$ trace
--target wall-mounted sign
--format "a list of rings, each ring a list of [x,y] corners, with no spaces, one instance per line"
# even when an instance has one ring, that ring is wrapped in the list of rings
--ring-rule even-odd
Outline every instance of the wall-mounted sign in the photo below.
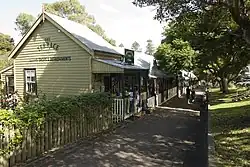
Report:
[[[71,56],[65,56],[63,57],[44,57],[32,59],[31,58],[30,62],[35,62],[36,61],[40,62],[47,61],[71,61]]]
[[[134,51],[133,50],[125,49],[125,55],[124,60],[125,58],[125,63],[132,65],[134,64]]]
[[[45,42],[44,42],[36,48],[40,51],[41,51],[46,48],[51,49],[53,49],[57,51],[59,49],[59,45],[55,43],[51,42],[50,38],[45,38]]]

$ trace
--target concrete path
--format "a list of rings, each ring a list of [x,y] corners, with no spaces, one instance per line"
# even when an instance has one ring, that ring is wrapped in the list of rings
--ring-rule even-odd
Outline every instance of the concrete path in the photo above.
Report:
[[[183,105],[182,107],[190,109],[197,109],[196,106],[184,105],[186,101],[183,99],[177,99],[175,98],[170,101],[161,107],[157,108],[155,112],[141,117],[128,123],[125,127],[119,128],[114,132],[90,141],[85,141],[75,147],[58,152],[45,159],[31,163],[26,166],[31,167],[106,167],[173,167],[183,166],[188,167],[201,167],[205,166],[202,161],[201,154],[202,150],[199,133],[201,133],[199,117],[199,113],[191,110],[177,110],[169,108],[167,109],[163,106],[173,107],[179,103]]]

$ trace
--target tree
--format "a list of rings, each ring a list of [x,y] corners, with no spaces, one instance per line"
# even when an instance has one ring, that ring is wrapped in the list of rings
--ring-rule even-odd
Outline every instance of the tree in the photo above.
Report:
[[[124,47],[124,45],[122,43],[118,46],[120,47]]]
[[[153,55],[154,51],[154,47],[151,39],[148,39],[147,42],[146,49],[145,53],[151,55]]]
[[[156,52],[155,55],[154,55],[159,62],[160,68],[167,72],[175,73],[176,74],[181,70],[185,70],[190,71],[194,68],[195,64],[195,61],[196,53],[192,48],[189,43],[180,39],[176,39],[169,43],[163,43],[158,47]]]
[[[12,64],[12,61],[8,61],[8,56],[7,56],[9,52],[13,49],[14,45],[14,41],[13,38],[12,38],[8,35],[1,33],[0,34],[0,58],[1,56],[0,63],[0,69],[4,68],[9,65]]]
[[[131,49],[133,49],[135,51],[140,51],[140,44],[139,43],[135,41],[135,42],[132,43]]]
[[[232,19],[227,10],[218,7],[214,7],[209,10],[205,12],[195,13],[197,14],[189,13],[183,14],[183,15],[170,22],[164,33],[165,39],[161,42],[166,43],[172,43],[176,39],[182,39],[189,42],[193,49],[195,49],[198,53],[196,60],[198,66],[201,70],[199,71],[206,71],[207,75],[209,73],[213,75],[216,80],[220,83],[221,89],[224,93],[228,93],[228,83],[235,79],[238,75],[241,69],[248,64],[250,59],[249,48],[246,42],[239,37],[231,34],[238,31],[238,26]],[[225,31],[227,28],[231,29],[231,32]]]
[[[19,31],[22,36],[28,31],[35,21],[36,19],[35,17],[29,14],[25,13],[20,13],[17,17],[15,23],[17,27],[17,28],[14,29],[18,31]]]
[[[154,18],[163,21],[175,20],[177,18],[182,17],[183,14],[196,14],[200,12],[205,12],[211,10],[213,10],[214,7],[226,10],[231,18],[238,26],[237,30],[232,33],[230,28],[227,28],[223,31],[227,31],[230,33],[234,35],[243,38],[249,45],[250,43],[250,19],[249,15],[250,9],[249,0],[184,0],[174,0],[176,1],[170,0],[164,0],[166,1],[158,0],[134,0],[135,1],[133,3],[137,6],[141,7],[150,6],[156,6],[157,8],[157,12]]]
[[[12,50],[14,46],[14,42],[13,38],[12,38],[8,35],[1,33],[0,34],[0,55],[4,55],[11,51]]]
[[[90,29],[102,37],[108,42],[112,45],[115,46],[116,44],[115,40],[106,36],[105,32],[102,27],[98,24],[96,22],[95,17],[87,13],[85,8],[83,5],[82,6],[78,0],[63,0],[61,1],[57,1],[53,3],[46,3],[45,2],[44,7],[46,11],[59,16],[76,22],[85,25]],[[17,26],[16,30],[20,31],[20,32],[23,36],[29,29],[33,24],[35,21],[35,17],[29,14],[24,13],[20,13],[15,22]]]
[[[93,31],[104,38],[105,40],[111,44],[111,45],[116,46],[116,43],[114,39],[110,38],[107,37],[104,30],[103,29],[99,24],[96,24],[96,21],[93,15],[88,14],[85,8],[85,6],[80,4],[79,0],[63,0],[61,1],[57,1],[53,3],[45,3],[44,8],[45,6],[45,10],[51,13],[68,19],[79,23],[85,25]]]

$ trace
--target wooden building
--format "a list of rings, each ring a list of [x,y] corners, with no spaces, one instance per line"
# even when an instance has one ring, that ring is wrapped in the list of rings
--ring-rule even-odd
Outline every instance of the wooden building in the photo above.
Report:
[[[21,98],[27,95],[38,97],[37,96],[45,94],[48,97],[69,96],[87,92],[104,91],[109,92],[117,99],[130,99],[126,108],[127,112],[134,110],[140,111],[145,104],[152,104],[153,107],[174,96],[175,92],[175,84],[173,83],[174,77],[167,75],[158,69],[153,56],[147,55],[140,53],[135,53],[131,50],[114,47],[101,37],[84,25],[69,20],[46,12],[43,12],[30,29],[12,51],[8,58],[14,60],[13,70],[14,78],[14,89]],[[121,103],[125,103],[124,100],[120,100]],[[132,106],[133,109],[127,110]]]
[[[14,92],[14,72],[13,70],[14,68],[12,64],[11,66],[9,66],[5,68],[0,71],[1,83],[1,87],[2,93],[3,95],[10,94]]]
[[[132,64],[132,65],[124,63],[120,61],[125,53],[120,51],[84,25],[44,12],[46,13],[41,14],[32,27],[16,46],[9,56],[9,59],[14,59],[14,71],[15,89],[21,97],[27,94],[36,96],[37,95],[45,94],[50,97],[57,96],[65,96],[74,95],[86,92],[101,91],[109,90],[116,85],[118,90],[113,89],[113,93],[118,93],[114,91],[120,91],[125,81],[123,81],[118,84],[114,80],[124,80],[126,75],[127,74],[134,77],[145,76],[148,70]],[[136,82],[140,83],[138,78]],[[139,88],[139,85],[134,84]]]

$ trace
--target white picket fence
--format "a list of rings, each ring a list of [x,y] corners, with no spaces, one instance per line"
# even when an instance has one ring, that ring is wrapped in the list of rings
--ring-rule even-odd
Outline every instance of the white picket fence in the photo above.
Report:
[[[123,99],[115,99],[113,100],[112,109],[113,109],[112,112],[112,119],[114,123],[117,123],[122,121],[127,118],[131,115],[130,108],[130,102],[129,98],[125,98]]]
[[[149,108],[155,108],[156,107],[155,100],[155,96],[151,97],[147,99],[147,104]]]

